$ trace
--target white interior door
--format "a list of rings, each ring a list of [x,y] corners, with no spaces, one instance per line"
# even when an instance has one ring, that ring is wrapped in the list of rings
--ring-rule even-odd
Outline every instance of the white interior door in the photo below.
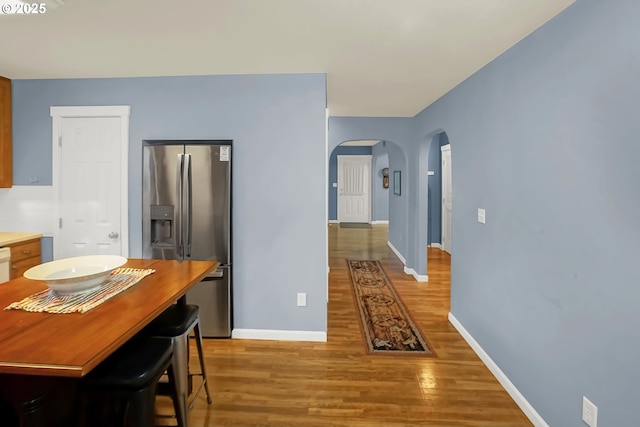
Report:
[[[369,223],[371,219],[371,155],[346,155],[344,156],[337,156],[338,164],[338,198],[337,202],[338,208],[338,222],[350,222]]]
[[[451,162],[451,155],[450,144],[441,147],[442,167],[441,171],[442,175],[442,244],[443,250],[451,254],[452,250],[451,246],[452,224],[452,185]]]
[[[58,201],[57,210],[57,233],[54,237],[54,259],[76,256],[100,254],[108,254],[128,256],[128,221],[127,190],[128,112],[126,121],[119,115],[101,115],[94,111],[92,116],[59,115],[53,116],[54,108],[60,109],[64,107],[52,107],[52,113],[54,121],[54,160],[58,160],[55,168],[54,186]],[[89,110],[88,115],[93,107],[84,107]],[[83,107],[69,107],[79,109]]]

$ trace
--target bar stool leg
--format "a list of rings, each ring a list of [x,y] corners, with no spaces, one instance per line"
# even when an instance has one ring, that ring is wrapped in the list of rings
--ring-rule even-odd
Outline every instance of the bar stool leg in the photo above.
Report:
[[[168,367],[167,373],[170,383],[176,385],[172,390],[172,400],[174,404],[174,409],[175,415],[177,422],[177,427],[187,427],[187,415],[184,411],[184,407],[179,404],[179,391],[175,379],[176,378],[175,371],[173,364]]]
[[[178,403],[180,406],[184,424],[186,427],[186,419],[188,400],[188,335],[188,331],[181,335],[173,338],[173,358],[172,362],[174,367],[174,371],[176,383],[176,387],[178,391]]]
[[[208,385],[208,380],[206,372],[204,356],[203,351],[202,337],[198,321],[194,326],[194,330],[201,371],[202,379],[202,385],[204,385],[208,404],[212,404],[212,401]]]

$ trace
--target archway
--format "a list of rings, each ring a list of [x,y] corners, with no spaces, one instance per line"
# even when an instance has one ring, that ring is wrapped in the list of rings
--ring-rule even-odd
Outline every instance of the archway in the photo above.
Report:
[[[405,266],[406,273],[406,258],[412,248],[408,239],[409,230],[414,231],[408,225],[410,195],[414,184],[408,176],[407,157],[403,148],[408,146],[415,138],[414,129],[411,125],[413,119],[409,118],[332,117],[328,117],[327,157],[327,172],[330,156],[336,147],[346,141],[359,140],[377,140],[384,141],[383,145],[388,154],[389,174],[398,171],[402,174],[401,185],[401,195],[395,195],[390,191],[393,180],[390,180],[388,215],[388,245]],[[332,191],[332,182],[327,178],[327,199]],[[327,227],[327,252],[329,244],[329,227]],[[327,219],[329,218],[328,205],[327,201]]]
[[[337,181],[337,157],[339,153],[346,154],[353,153],[361,154],[366,151],[372,154],[371,180],[372,184],[372,222],[389,223],[389,245],[405,264],[405,261],[401,254],[406,254],[408,249],[405,226],[407,217],[406,201],[408,197],[408,182],[402,182],[402,191],[400,195],[394,195],[392,190],[393,180],[391,176],[389,188],[383,188],[383,182],[382,169],[388,168],[391,175],[393,171],[406,171],[406,161],[404,153],[398,144],[392,141],[372,139],[368,140],[353,140],[343,141],[334,148],[329,155],[328,176],[328,219],[330,223],[337,221],[337,188],[333,186]],[[359,144],[348,144],[355,141],[372,141],[365,151]]]

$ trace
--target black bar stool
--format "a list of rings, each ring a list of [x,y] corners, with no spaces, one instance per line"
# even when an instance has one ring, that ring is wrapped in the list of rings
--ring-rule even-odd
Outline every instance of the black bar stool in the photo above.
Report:
[[[136,337],[116,351],[81,380],[79,389],[80,411],[78,422],[80,426],[96,426],[152,427],[156,425],[155,400],[158,381],[166,371],[173,388],[172,397],[179,427],[186,427],[186,416],[178,402],[178,393],[172,361],[172,343],[170,339],[150,337]]]
[[[144,333],[157,337],[170,338],[173,343],[173,365],[175,369],[179,397],[179,401],[185,412],[192,407],[199,392],[204,386],[208,404],[213,403],[209,391],[202,345],[202,337],[200,329],[198,305],[186,304],[186,298],[182,297],[179,301],[168,308],[156,318],[144,329]],[[200,367],[200,373],[191,373],[189,367],[189,345],[188,341],[190,332],[194,332],[197,348]],[[198,388],[189,401],[189,396],[192,389],[192,376],[202,377],[202,381]],[[161,386],[159,393],[166,394]]]

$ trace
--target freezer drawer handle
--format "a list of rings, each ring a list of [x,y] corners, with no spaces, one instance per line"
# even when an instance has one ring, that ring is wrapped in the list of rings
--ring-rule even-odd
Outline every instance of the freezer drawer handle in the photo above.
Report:
[[[216,269],[216,270],[210,273],[201,281],[211,281],[218,280],[222,278],[223,278],[223,271],[219,269]]]

